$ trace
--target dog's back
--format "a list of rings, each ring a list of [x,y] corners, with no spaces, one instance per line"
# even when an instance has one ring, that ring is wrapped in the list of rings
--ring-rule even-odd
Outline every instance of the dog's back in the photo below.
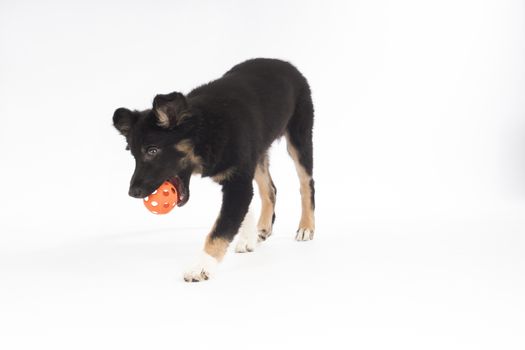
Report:
[[[266,150],[275,139],[284,135],[296,111],[304,110],[305,100],[311,107],[309,86],[303,75],[290,63],[275,59],[258,58],[243,62],[233,67],[220,78],[196,88],[187,95],[188,103],[206,110],[205,114],[212,118],[221,119],[223,127],[226,123],[230,131],[251,137],[249,147],[256,146],[255,154]],[[300,124],[301,117],[298,115],[294,124]]]

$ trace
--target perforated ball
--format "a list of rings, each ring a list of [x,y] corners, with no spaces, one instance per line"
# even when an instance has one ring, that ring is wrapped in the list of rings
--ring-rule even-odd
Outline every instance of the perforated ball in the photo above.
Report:
[[[175,186],[166,180],[160,187],[148,196],[144,198],[144,204],[148,210],[155,214],[167,214],[175,207],[178,202],[178,194]]]

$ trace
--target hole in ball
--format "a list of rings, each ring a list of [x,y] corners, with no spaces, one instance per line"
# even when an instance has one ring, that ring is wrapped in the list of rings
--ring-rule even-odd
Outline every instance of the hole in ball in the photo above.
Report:
[[[151,204],[154,208],[155,207],[158,205],[158,202],[154,201],[152,201]]]

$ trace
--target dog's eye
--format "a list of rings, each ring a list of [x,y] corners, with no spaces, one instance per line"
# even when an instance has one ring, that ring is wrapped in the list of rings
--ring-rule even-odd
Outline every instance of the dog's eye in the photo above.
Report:
[[[147,153],[150,155],[154,155],[158,153],[158,148],[153,146],[147,149]]]

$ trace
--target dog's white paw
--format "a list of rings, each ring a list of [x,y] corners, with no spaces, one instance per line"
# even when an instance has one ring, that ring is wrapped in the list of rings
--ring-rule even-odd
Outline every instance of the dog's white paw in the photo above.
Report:
[[[314,231],[313,229],[305,228],[299,228],[296,235],[295,240],[300,241],[305,241],[312,240],[314,235]]]
[[[235,252],[240,253],[253,252],[255,248],[257,241],[256,234],[251,237],[239,236],[238,240],[236,245]]]
[[[253,218],[251,211],[249,211],[246,215],[244,220],[239,230],[238,236],[238,240],[236,245],[235,252],[240,253],[253,252],[257,243],[257,233]]]
[[[201,255],[195,264],[192,265],[184,274],[184,280],[187,282],[198,282],[202,281],[207,280],[213,275],[216,269],[218,262],[215,258],[211,256],[204,252],[202,252]]]

